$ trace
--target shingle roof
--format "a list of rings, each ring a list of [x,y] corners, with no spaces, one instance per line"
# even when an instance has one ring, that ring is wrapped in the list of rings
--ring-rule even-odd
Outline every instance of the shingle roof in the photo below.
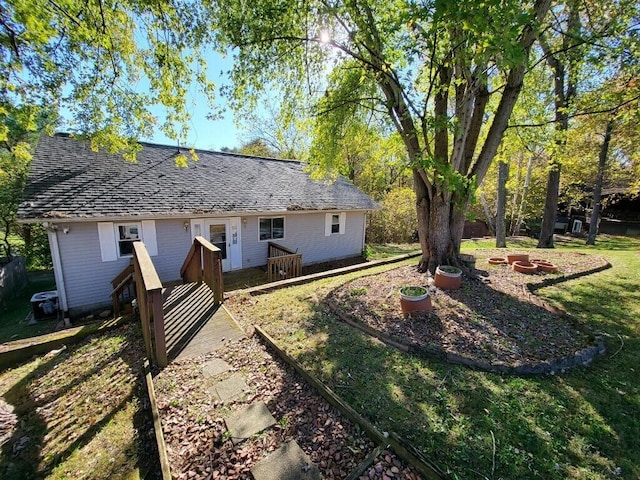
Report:
[[[187,169],[174,166],[178,148],[144,143],[135,163],[127,162],[118,155],[92,151],[88,143],[62,135],[51,137],[43,135],[36,149],[23,199],[18,211],[18,217],[24,219],[64,218],[69,219],[144,216],[168,216],[237,213],[262,213],[307,210],[345,210],[378,208],[374,201],[342,177],[330,184],[313,180],[303,171],[303,163],[198,150],[198,162],[191,162]]]

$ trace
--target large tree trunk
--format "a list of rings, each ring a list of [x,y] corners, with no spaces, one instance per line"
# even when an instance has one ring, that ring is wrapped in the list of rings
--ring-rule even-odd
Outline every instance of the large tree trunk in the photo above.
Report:
[[[601,207],[601,195],[604,172],[606,165],[609,147],[613,126],[613,121],[612,119],[607,122],[603,143],[600,151],[598,168],[593,196],[593,208],[590,220],[588,236],[586,243],[588,245],[595,245],[598,221]]]
[[[499,162],[498,189],[497,201],[496,224],[496,248],[506,248],[506,225],[505,221],[506,191],[506,183],[508,175],[508,164],[504,162]]]
[[[554,241],[553,237],[555,228],[557,207],[558,203],[561,165],[557,163],[550,166],[548,177],[544,209],[543,221],[541,227],[540,237],[536,248],[554,248]]]

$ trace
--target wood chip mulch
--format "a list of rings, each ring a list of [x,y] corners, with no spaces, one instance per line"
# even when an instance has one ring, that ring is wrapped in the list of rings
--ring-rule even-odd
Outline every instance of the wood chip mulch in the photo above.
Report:
[[[179,479],[251,479],[250,468],[287,441],[294,440],[319,468],[324,479],[345,479],[374,449],[374,444],[358,427],[353,425],[312,388],[291,368],[274,355],[255,336],[228,343],[222,349],[194,360],[174,361],[157,375],[154,380],[164,435],[173,477]],[[252,403],[263,401],[276,420],[276,425],[237,445],[232,444],[222,419]],[[383,451],[364,472],[360,479],[400,479],[417,480],[421,477],[389,451]],[[210,391],[214,384],[236,373],[240,373],[251,390],[242,398],[226,404],[218,401]],[[206,362],[217,357],[231,365],[231,370],[206,380],[201,369]]]
[[[544,251],[544,258],[559,266],[559,273],[521,274],[504,265],[489,265],[486,261],[478,260],[476,278],[465,276],[460,290],[446,291],[433,287],[430,276],[417,271],[416,267],[406,266],[351,281],[334,290],[327,298],[328,302],[341,313],[377,331],[410,345],[418,345],[492,364],[499,363],[513,367],[525,364],[533,364],[574,355],[577,350],[593,345],[593,336],[567,316],[552,313],[528,292],[526,284],[577,275],[606,265],[606,260],[586,254]],[[403,319],[399,302],[399,288],[408,285],[428,286],[432,296],[433,312],[419,313]],[[505,250],[482,251],[487,257],[506,256]],[[530,252],[530,258],[541,258],[541,251],[536,252]]]

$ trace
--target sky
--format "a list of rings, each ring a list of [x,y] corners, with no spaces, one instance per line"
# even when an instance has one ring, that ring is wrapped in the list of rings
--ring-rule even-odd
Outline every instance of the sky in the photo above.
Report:
[[[210,110],[208,104],[201,94],[197,90],[193,85],[188,94],[189,110],[192,115],[187,147],[192,147],[207,150],[220,150],[224,147],[232,148],[238,147],[243,143],[242,134],[235,125],[233,111],[230,109],[226,109],[221,119],[215,120],[210,120],[206,118]],[[226,77],[221,72],[230,70],[232,66],[232,56],[223,57],[214,51],[207,55],[207,62],[209,73],[209,79],[214,81],[218,87],[227,82]],[[153,143],[173,145],[175,141],[168,138],[161,132],[157,131],[154,136],[145,140]],[[157,108],[152,110],[154,114],[161,114],[161,110]],[[224,104],[224,98],[218,98],[218,101]]]

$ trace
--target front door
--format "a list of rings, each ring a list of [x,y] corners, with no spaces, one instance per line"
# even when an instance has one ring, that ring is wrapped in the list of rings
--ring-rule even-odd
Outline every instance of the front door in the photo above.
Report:
[[[217,220],[205,220],[205,230],[204,235],[210,242],[221,250],[222,262],[222,268],[224,272],[230,270],[230,266],[229,251],[231,246],[229,233],[230,229],[230,224],[229,220],[221,219]]]

